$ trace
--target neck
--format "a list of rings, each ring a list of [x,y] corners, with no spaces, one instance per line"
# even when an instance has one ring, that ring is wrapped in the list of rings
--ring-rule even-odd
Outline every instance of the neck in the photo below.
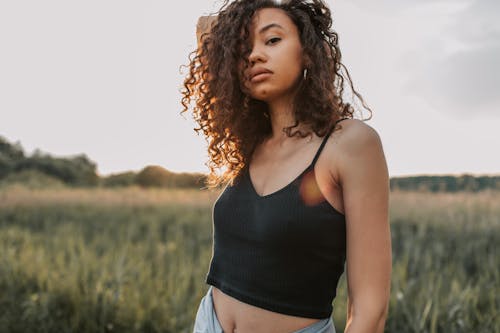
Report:
[[[284,127],[288,127],[294,125],[295,121],[293,113],[293,98],[290,96],[288,96],[268,102],[268,105],[272,130],[272,134],[269,140],[275,142],[280,145],[287,141],[301,139],[300,137],[288,137],[283,130]],[[300,130],[304,132],[311,129],[300,122],[293,130]]]

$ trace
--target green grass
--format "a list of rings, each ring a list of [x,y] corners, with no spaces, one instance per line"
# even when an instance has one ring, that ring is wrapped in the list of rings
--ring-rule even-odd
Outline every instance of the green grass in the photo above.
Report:
[[[217,194],[198,194],[194,191],[175,192],[163,191],[117,190],[102,192],[91,190],[76,193],[71,190],[25,191],[18,188],[0,190],[0,332],[191,332],[197,307],[208,287],[204,282],[212,252],[211,206]],[[385,332],[500,332],[500,255],[500,196],[497,192],[474,194],[438,194],[392,193],[390,210],[393,253],[393,270],[390,305]],[[346,310],[346,282],[344,274],[340,281],[333,315],[337,332],[343,332]]]

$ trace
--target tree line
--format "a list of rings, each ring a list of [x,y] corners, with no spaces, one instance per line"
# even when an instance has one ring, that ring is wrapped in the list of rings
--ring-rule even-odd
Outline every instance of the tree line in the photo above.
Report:
[[[97,172],[97,164],[89,159],[84,153],[68,157],[54,157],[37,149],[32,155],[27,155],[19,142],[11,143],[0,135],[0,183],[6,184],[14,182],[24,183],[28,182],[40,184],[40,186],[56,184],[75,187],[116,187],[136,185],[144,187],[200,188],[204,186],[204,173],[174,173],[160,166],[150,165],[137,172],[128,171],[100,177]]]
[[[459,176],[439,175],[441,176],[422,176],[400,177],[391,177],[390,182],[390,187],[391,191],[397,190],[408,191],[437,192],[476,192],[486,190],[500,190],[500,175],[494,176],[476,176],[469,174],[463,174]]]
[[[138,172],[128,171],[100,177],[96,172],[97,164],[89,159],[85,154],[81,154],[68,157],[54,157],[37,149],[29,156],[25,154],[24,150],[19,142],[11,143],[0,135],[0,184],[8,184],[14,182],[28,183],[29,182],[39,184],[39,186],[49,186],[53,184],[58,184],[63,186],[84,187],[119,187],[135,185],[144,187],[179,188],[204,188],[205,174],[201,173],[175,173],[157,165],[147,166]],[[475,192],[490,189],[496,190],[500,189],[500,176],[474,176],[470,174],[465,174],[458,176],[425,176],[391,177],[390,182],[391,191],[397,190],[404,191],[453,192],[468,191]]]

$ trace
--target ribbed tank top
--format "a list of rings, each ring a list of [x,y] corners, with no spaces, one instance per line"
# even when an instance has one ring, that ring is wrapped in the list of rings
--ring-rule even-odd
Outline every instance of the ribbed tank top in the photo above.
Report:
[[[208,273],[206,277],[206,283],[215,286],[223,292],[243,302],[275,312],[296,316],[321,319],[331,316],[333,309],[332,302],[336,295],[337,284],[344,270],[346,255],[346,233],[345,216],[334,208],[324,197],[312,204],[306,199],[307,193],[320,193],[314,175],[314,166],[337,121],[327,133],[310,165],[286,186],[268,195],[260,196],[253,187],[247,167],[245,167],[240,179],[231,186],[227,185],[216,200],[212,208],[213,238],[213,251]]]

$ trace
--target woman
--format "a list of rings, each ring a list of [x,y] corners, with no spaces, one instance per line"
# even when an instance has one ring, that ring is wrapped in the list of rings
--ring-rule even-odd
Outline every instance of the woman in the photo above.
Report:
[[[206,280],[209,288],[196,313],[194,332],[281,333],[336,332],[331,317],[338,280],[346,267],[348,290],[348,311],[345,333],[383,332],[388,309],[391,268],[391,244],[388,217],[389,178],[381,141],[376,131],[361,120],[353,119],[353,108],[342,100],[343,82],[337,34],[331,30],[331,13],[322,0],[307,1],[237,0],[230,3],[226,1],[205,32],[200,35],[199,46],[190,64],[190,71],[184,83],[183,113],[194,100],[193,116],[209,139],[210,171],[207,183],[210,187],[226,185],[213,206],[214,245],[212,258]],[[227,167],[223,176],[216,176],[214,169]]]

